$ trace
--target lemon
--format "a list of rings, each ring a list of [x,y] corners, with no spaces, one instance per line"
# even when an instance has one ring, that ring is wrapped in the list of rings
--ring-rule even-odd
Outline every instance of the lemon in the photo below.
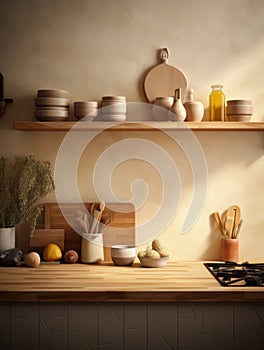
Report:
[[[57,244],[53,243],[51,243],[46,246],[45,247],[43,251],[43,259],[46,261],[56,261],[61,259],[62,257],[62,252],[60,248]]]

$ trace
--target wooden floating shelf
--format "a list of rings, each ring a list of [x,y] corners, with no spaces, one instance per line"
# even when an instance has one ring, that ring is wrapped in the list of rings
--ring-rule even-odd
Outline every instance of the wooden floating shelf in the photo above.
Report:
[[[264,122],[187,122],[155,122],[151,121],[133,122],[124,122],[120,123],[108,122],[77,122],[73,121],[51,122],[27,121],[19,121],[14,123],[14,129],[22,131],[62,131],[66,132],[72,129],[75,131],[103,131],[107,129],[110,131],[140,131],[171,130],[169,131],[178,130],[186,130],[190,129],[196,131],[217,131],[221,130],[228,131],[264,131]]]

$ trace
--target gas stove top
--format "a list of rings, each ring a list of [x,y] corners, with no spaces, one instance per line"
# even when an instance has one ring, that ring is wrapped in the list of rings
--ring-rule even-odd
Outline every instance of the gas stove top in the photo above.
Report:
[[[214,263],[209,262],[204,264],[206,267],[222,286],[259,286],[264,287],[264,263],[258,263],[254,264],[246,262],[241,263],[231,262]]]

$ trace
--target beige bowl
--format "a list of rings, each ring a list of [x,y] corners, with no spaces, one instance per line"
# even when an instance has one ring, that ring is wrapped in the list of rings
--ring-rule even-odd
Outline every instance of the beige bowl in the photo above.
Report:
[[[42,89],[37,91],[37,96],[40,97],[49,97],[60,98],[64,98],[68,99],[69,97],[69,91],[65,90],[55,89]]]
[[[136,255],[136,249],[134,246],[124,245],[115,245],[111,247],[111,258],[115,265],[123,266],[127,266],[132,265],[135,259]]]
[[[229,100],[227,101],[227,105],[252,105],[252,100],[236,99],[234,100]]]
[[[243,105],[239,104],[241,105],[236,104],[238,105],[227,105],[226,108],[226,115],[236,115],[234,114],[252,115],[253,111],[253,106],[251,105]]]
[[[158,268],[159,267],[165,266],[169,258],[170,257],[164,257],[157,259],[150,258],[148,257],[139,257],[140,262],[142,267]]]
[[[111,115],[109,114],[110,115],[104,114],[102,114],[101,117],[102,120],[105,121],[109,122],[111,121],[118,122],[122,122],[126,120],[126,114]]]
[[[37,105],[36,110],[52,110],[52,111],[56,110],[69,111],[69,107],[52,106],[51,106],[38,106]]]
[[[37,120],[42,121],[63,121],[68,119],[69,117],[69,112],[64,110],[51,110],[53,109],[47,110],[43,110],[39,109],[35,111],[35,116]]]
[[[67,107],[70,105],[70,101],[69,99],[61,98],[43,97],[38,97],[36,98],[35,99],[35,105],[38,106],[56,106]]]
[[[154,100],[154,105],[156,105],[163,108],[169,109],[172,105],[174,101],[174,98],[172,97],[156,97],[155,102]]]
[[[97,117],[98,111],[98,101],[77,101],[75,102],[74,103],[74,116],[79,120],[85,117],[87,117],[93,119],[96,117]]]
[[[239,122],[247,122],[251,120],[252,116],[253,115],[247,115],[249,114],[245,115],[241,114],[242,115],[236,114],[234,115],[227,115],[227,117],[228,121]]]
[[[94,108],[98,108],[99,103],[97,102],[99,101],[75,101],[73,104],[75,109],[79,109]]]
[[[126,99],[126,97],[124,96],[103,96],[102,98],[103,102],[104,100],[109,101],[125,101]]]

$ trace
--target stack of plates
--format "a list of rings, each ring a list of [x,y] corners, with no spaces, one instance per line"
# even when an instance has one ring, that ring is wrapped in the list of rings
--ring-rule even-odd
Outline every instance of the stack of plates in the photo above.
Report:
[[[125,121],[126,119],[126,97],[124,96],[104,96],[101,101],[100,103],[101,111],[100,109],[101,115],[101,119],[104,121]]]
[[[231,100],[227,101],[226,112],[227,117],[229,121],[250,121],[253,113],[253,108],[252,101],[250,100],[245,100],[242,99],[238,100]]]
[[[35,98],[35,107],[36,105],[35,115],[36,119],[40,121],[63,121],[69,119],[69,107],[70,105],[69,92],[65,90],[55,90],[49,89],[47,90],[38,90],[37,94],[37,98]]]

